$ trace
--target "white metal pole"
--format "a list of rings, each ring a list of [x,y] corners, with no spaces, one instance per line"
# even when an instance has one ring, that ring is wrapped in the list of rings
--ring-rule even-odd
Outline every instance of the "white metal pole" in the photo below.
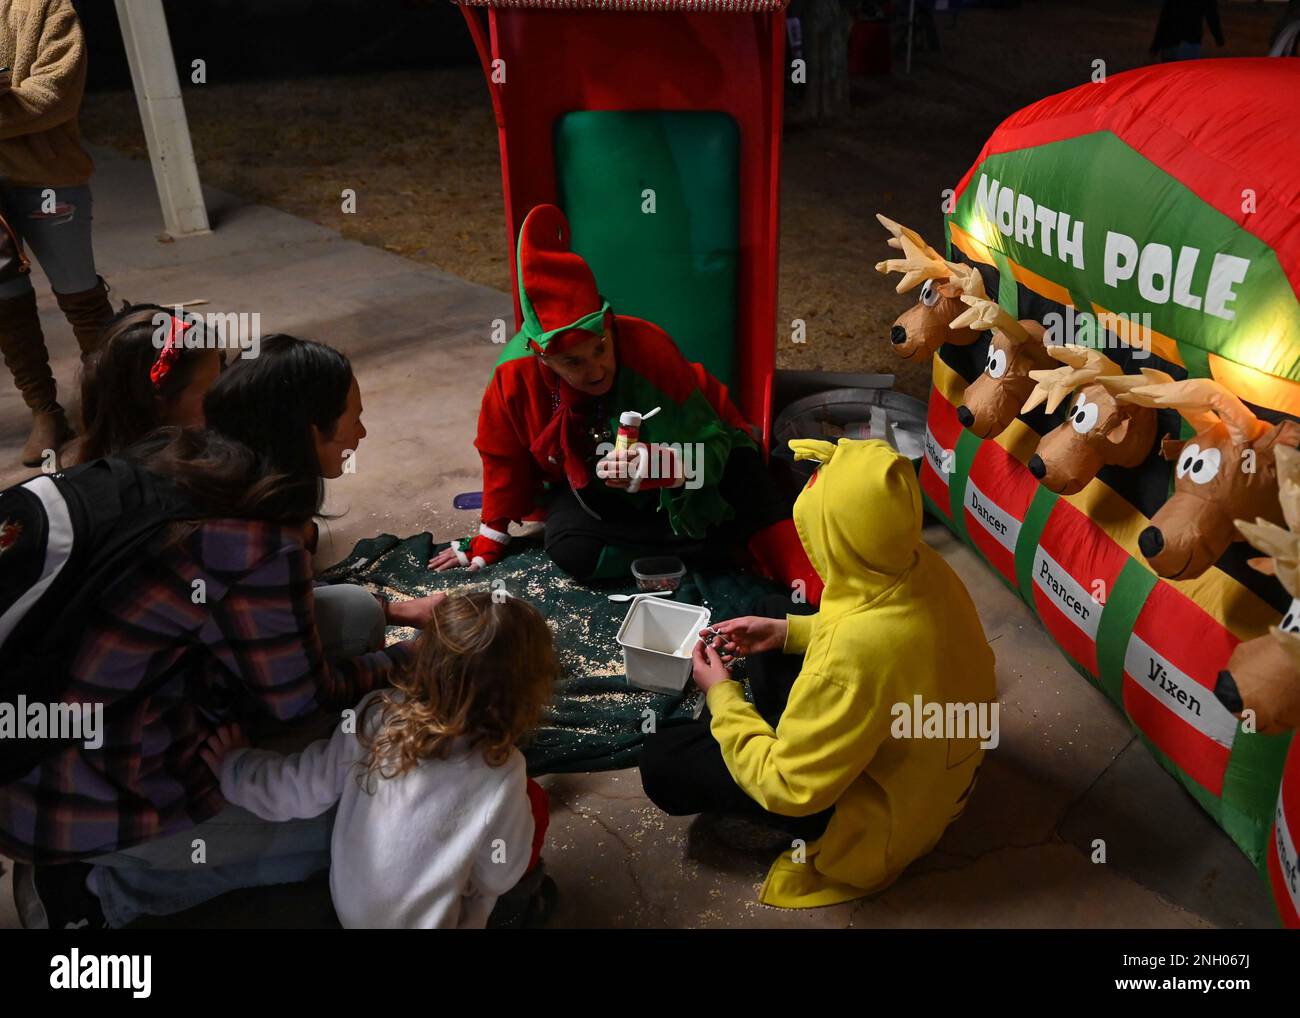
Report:
[[[115,0],[121,29],[167,232],[177,238],[210,232],[210,228],[194,156],[162,0]]]

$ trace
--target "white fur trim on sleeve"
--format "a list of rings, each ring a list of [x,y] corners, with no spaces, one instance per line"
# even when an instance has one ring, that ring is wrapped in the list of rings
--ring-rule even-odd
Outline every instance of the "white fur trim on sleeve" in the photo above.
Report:
[[[511,539],[510,534],[492,529],[484,523],[481,523],[479,530],[480,535],[502,545],[508,545]]]

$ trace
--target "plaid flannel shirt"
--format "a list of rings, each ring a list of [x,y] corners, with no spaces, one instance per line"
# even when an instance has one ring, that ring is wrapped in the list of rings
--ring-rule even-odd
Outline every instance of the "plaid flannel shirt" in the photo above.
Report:
[[[152,555],[104,592],[74,661],[67,703],[104,703],[102,746],[89,750],[79,743],[58,751],[23,778],[0,789],[0,851],[23,862],[55,863],[104,854],[180,830],[211,817],[225,805],[217,780],[196,752],[219,725],[258,710],[282,721],[300,718],[319,708],[349,708],[411,657],[413,640],[349,660],[325,660],[315,622],[311,560],[298,530],[250,520],[220,520],[201,523],[187,538]]]

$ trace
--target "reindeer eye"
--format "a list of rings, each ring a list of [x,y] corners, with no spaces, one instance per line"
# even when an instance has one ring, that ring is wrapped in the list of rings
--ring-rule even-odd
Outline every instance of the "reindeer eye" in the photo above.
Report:
[[[988,352],[985,371],[993,378],[998,379],[1002,378],[1007,369],[1008,360],[1006,352],[991,346]]]
[[[936,305],[940,296],[938,286],[933,279],[927,279],[923,287],[920,296],[920,300],[923,305],[928,307],[932,307]]]
[[[1290,607],[1281,622],[1279,628],[1283,631],[1293,633],[1300,633],[1300,599],[1293,599]]]
[[[1099,415],[1099,404],[1089,404],[1081,394],[1077,403],[1071,411],[1070,420],[1075,431],[1081,434],[1088,432],[1096,425]]]
[[[1193,443],[1185,448],[1179,462],[1177,477],[1188,476],[1196,484],[1207,484],[1217,475],[1221,464],[1221,452],[1216,448],[1212,447],[1202,450]]]

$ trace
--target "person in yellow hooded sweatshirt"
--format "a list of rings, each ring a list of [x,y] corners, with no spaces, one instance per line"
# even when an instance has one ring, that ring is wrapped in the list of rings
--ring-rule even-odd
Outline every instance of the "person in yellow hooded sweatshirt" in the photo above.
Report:
[[[920,703],[942,705],[946,717],[991,716],[996,693],[994,659],[968,591],[943,559],[921,541],[922,499],[913,466],[884,442],[793,440],[796,458],[820,461],[793,508],[800,539],[825,586],[818,612],[777,618],[746,617],[717,624],[719,654],[703,640],[695,647],[694,680],[706,692],[710,719],[662,729],[646,741],[641,762],[642,783],[650,799],[670,814],[735,813],[779,825],[803,840],[775,861],[760,892],[760,902],[779,907],[815,907],[847,901],[886,888],[916,859],[930,851],[968,801],[984,751],[976,725],[919,738],[922,721],[904,722]],[[747,654],[754,704],[727,671],[726,660]],[[802,666],[784,688],[773,656],[802,654]],[[947,704],[974,705],[959,714]]]

